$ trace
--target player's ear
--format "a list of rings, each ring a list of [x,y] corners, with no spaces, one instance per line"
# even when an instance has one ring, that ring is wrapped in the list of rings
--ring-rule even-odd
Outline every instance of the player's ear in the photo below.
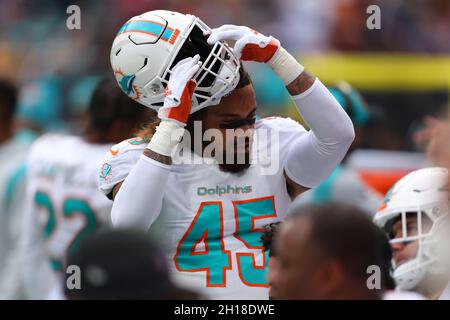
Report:
[[[320,267],[316,270],[315,275],[317,283],[319,283],[318,289],[321,295],[325,297],[330,296],[334,293],[336,289],[341,288],[341,284],[345,281],[345,275],[344,270],[341,263],[335,260],[330,260],[332,261],[327,261],[320,265]]]

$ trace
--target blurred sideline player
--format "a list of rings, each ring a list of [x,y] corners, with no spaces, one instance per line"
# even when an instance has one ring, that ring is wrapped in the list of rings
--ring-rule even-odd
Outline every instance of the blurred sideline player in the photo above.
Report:
[[[387,239],[384,235],[361,210],[351,206],[335,204],[301,207],[289,212],[288,218],[281,225],[277,231],[274,245],[277,255],[277,266],[274,271],[272,281],[273,291],[278,299],[310,300],[308,299],[343,300],[381,300],[387,290],[394,288],[394,282],[390,275],[391,265],[391,252]],[[379,287],[369,288],[368,283],[369,274],[367,272],[369,266],[379,266]]]
[[[343,158],[354,138],[354,130],[350,119],[332,95],[318,79],[311,75],[272,37],[267,37],[247,27],[227,25],[211,31],[196,17],[158,9],[133,18],[121,28],[111,50],[111,62],[119,83],[124,91],[144,104],[157,110],[161,121],[154,132],[151,128],[141,135],[141,145],[132,145],[126,141],[114,147],[114,154],[109,153],[105,162],[111,165],[112,179],[100,179],[100,190],[113,199],[112,220],[115,227],[133,227],[147,230],[158,219],[160,229],[165,230],[161,242],[165,244],[171,272],[181,285],[197,290],[212,299],[268,299],[267,260],[261,241],[262,225],[283,219],[292,198],[306,190],[320,184],[335,168]],[[307,133],[301,125],[289,119],[277,118],[256,121],[256,102],[251,80],[235,58],[266,63],[284,83],[311,130]],[[202,145],[202,141],[194,140],[194,151],[183,148],[183,152],[200,158],[200,162],[182,163],[174,153],[186,128],[195,140],[193,120],[199,120],[204,129],[217,129],[224,138],[224,145],[209,156],[202,158],[205,149],[195,150],[196,143]],[[271,174],[265,174],[261,162],[252,163],[250,157],[256,149],[265,147],[251,143],[263,132],[280,135],[277,141],[267,140],[275,149],[279,164]],[[250,133],[243,144],[226,138],[226,132],[237,133],[239,128]],[[221,158],[231,155],[244,155],[245,162],[220,163]],[[236,40],[232,54],[223,40]],[[163,83],[167,84],[165,97],[161,95]],[[158,34],[160,38],[148,34],[148,30]],[[161,28],[167,22],[168,29]],[[162,70],[158,74],[151,70]]]
[[[417,292],[429,299],[450,299],[450,290],[448,285],[450,278],[450,270],[448,246],[450,235],[450,222],[448,192],[448,170],[440,167],[434,167],[417,170],[407,175],[398,181],[386,195],[385,202],[375,215],[374,222],[384,230],[389,237],[393,253],[394,275],[399,290],[409,290]]]
[[[110,226],[111,201],[106,198],[97,190],[98,168],[105,153],[115,143],[133,135],[133,131],[154,116],[154,111],[143,108],[122,94],[112,79],[104,79],[97,87],[93,93],[88,111],[84,136],[71,136],[56,134],[45,134],[33,144],[28,158],[27,197],[30,207],[24,225],[23,259],[24,269],[23,274],[27,299],[59,298],[62,284],[61,280],[66,254],[75,249],[80,241],[99,228]],[[101,170],[107,180],[111,167],[105,166]]]
[[[357,171],[347,166],[344,160],[325,181],[315,188],[306,192],[296,199],[295,205],[328,203],[330,202],[347,204],[356,206],[371,216],[376,211],[383,199],[382,195],[364,182],[359,175]],[[364,126],[368,122],[370,115],[367,104],[357,90],[350,86],[347,82],[341,81],[335,86],[328,87],[330,91],[351,118],[354,125],[356,134],[355,139],[346,156],[346,159],[352,151],[360,147],[364,136]]]
[[[22,196],[25,191],[25,166],[26,156],[29,149],[29,143],[25,142],[16,135],[14,131],[14,115],[16,110],[17,100],[17,95],[16,88],[12,85],[0,79],[0,299],[20,298],[20,287],[18,287],[18,264],[19,262],[17,258],[20,229],[20,223],[23,219],[24,203]]]

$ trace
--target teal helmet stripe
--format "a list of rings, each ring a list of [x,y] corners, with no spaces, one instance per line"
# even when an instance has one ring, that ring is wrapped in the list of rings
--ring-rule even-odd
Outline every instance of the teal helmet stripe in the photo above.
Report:
[[[159,37],[160,35],[163,40],[169,41],[173,33],[173,30],[162,25],[158,23],[150,21],[131,21],[122,26],[117,35],[119,35],[125,32],[141,32],[150,34]]]

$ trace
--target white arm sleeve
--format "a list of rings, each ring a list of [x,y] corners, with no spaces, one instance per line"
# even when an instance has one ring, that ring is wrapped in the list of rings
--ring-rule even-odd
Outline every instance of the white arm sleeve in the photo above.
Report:
[[[293,141],[287,156],[285,168],[285,172],[289,178],[299,185],[310,188],[316,187],[328,177],[344,157],[353,140],[355,135],[352,122],[346,113],[326,87],[317,78],[313,85],[306,91],[296,96],[292,97],[299,111],[308,125],[311,129],[307,134],[303,134]]]
[[[115,197],[111,213],[112,222],[115,228],[129,227],[147,230],[159,215],[170,171],[170,166],[158,162],[151,159],[144,155],[142,155],[124,181]]]

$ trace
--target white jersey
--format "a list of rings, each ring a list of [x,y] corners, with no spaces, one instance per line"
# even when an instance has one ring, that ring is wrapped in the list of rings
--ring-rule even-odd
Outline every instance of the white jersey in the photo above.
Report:
[[[259,152],[268,154],[270,152],[259,150],[269,146],[276,148],[276,152],[271,154],[271,161],[278,164],[266,171],[261,163],[256,163],[240,174],[232,174],[221,171],[217,164],[181,164],[174,160],[163,200],[160,215],[149,231],[157,233],[160,244],[164,246],[168,256],[170,272],[177,284],[194,290],[211,299],[268,299],[268,285],[266,277],[268,257],[263,250],[261,239],[263,225],[283,219],[291,202],[287,190],[284,172],[284,165],[291,142],[306,132],[302,126],[291,119],[277,118],[269,118],[256,122],[255,137],[268,134],[267,143],[253,143],[253,151],[256,147]],[[114,185],[124,180],[139,158],[148,143],[139,138],[125,141],[113,147],[106,159],[100,174],[100,189],[106,194],[110,193]]]
[[[81,137],[49,134],[38,139],[32,147],[28,161],[28,181],[27,196],[31,207],[26,219],[25,244],[26,264],[31,272],[25,272],[26,280],[27,298],[44,299],[60,285],[66,254],[75,249],[80,242],[99,228],[105,226],[110,226],[110,214],[112,203],[97,189],[98,169],[106,152],[111,145],[95,144],[86,143]]]
[[[25,166],[26,156],[29,149],[29,143],[21,142],[14,138],[0,145],[0,299],[16,299],[21,297],[18,267],[20,263],[18,256],[19,235],[21,234],[20,225],[23,219],[24,209],[24,203],[22,195],[25,191],[26,186],[25,181],[25,174],[26,170]]]

